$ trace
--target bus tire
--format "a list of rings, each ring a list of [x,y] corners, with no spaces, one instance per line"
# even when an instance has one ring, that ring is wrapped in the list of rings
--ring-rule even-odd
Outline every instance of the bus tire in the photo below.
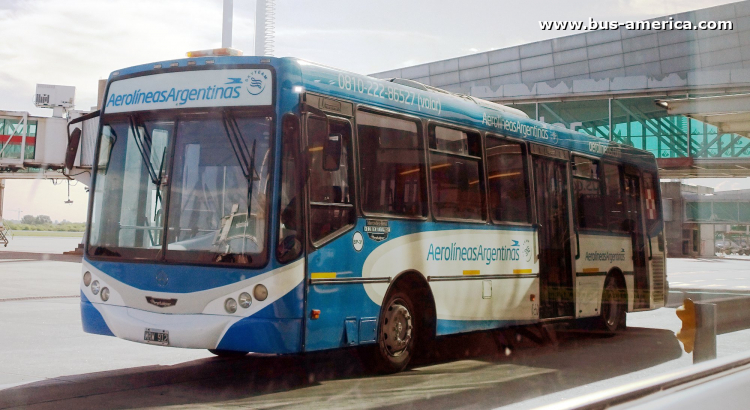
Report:
[[[234,358],[246,356],[248,352],[235,351],[231,350],[215,349],[208,349],[209,352],[219,357],[226,358]]]
[[[388,296],[383,306],[379,320],[377,347],[374,366],[376,371],[384,373],[392,373],[399,372],[405,369],[412,359],[419,342],[420,328],[422,324],[422,316],[410,294],[401,289],[397,289]]]
[[[627,295],[625,287],[623,283],[616,275],[611,274],[606,277],[602,298],[599,321],[599,327],[612,334],[618,330],[624,330],[626,326]]]

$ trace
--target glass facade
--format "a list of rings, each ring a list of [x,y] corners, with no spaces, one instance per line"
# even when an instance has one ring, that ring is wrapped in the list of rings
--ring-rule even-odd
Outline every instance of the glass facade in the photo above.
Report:
[[[0,149],[3,153],[0,153],[0,158],[20,159],[22,141],[23,129],[22,119],[18,118],[0,118]],[[24,159],[34,159],[35,155],[35,151],[37,127],[37,121],[30,121],[28,123],[27,137],[24,152]]]
[[[687,221],[694,222],[705,222],[750,223],[750,203],[742,202],[710,202],[703,201],[699,202],[685,202],[685,217]]]
[[[663,99],[665,96],[649,96],[649,97],[601,99],[515,104],[508,105],[521,110],[531,117],[547,123],[559,125],[604,139],[610,139],[610,123],[612,128],[611,137],[613,141],[650,151],[658,158],[682,158],[686,157],[705,158],[750,157],[750,140],[737,134],[727,133],[720,133],[717,127],[688,117],[667,115],[666,111],[654,103],[654,99]],[[686,98],[685,94],[670,98]]]

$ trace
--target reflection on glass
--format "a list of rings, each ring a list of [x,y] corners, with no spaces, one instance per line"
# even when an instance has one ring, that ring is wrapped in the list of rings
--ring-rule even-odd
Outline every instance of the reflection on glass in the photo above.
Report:
[[[258,262],[264,248],[266,201],[268,184],[270,128],[270,119],[265,118],[219,118],[187,120],[178,122],[170,200],[167,259],[172,260],[207,263],[213,262],[244,263]],[[255,157],[246,157],[254,152]]]
[[[133,116],[120,116],[112,120],[105,117],[100,145],[91,222],[90,255],[153,259],[164,257],[169,260],[203,263],[221,262],[258,264],[264,263],[266,203],[270,154],[270,117],[197,116],[179,120],[169,117],[143,121]],[[163,255],[164,224],[168,219],[167,252]],[[169,186],[169,214],[164,210]],[[173,159],[170,165],[170,153],[173,149]]]

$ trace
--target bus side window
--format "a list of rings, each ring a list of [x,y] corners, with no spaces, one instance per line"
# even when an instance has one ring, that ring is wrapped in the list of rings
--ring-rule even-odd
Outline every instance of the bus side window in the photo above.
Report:
[[[578,227],[584,229],[607,229],[605,216],[602,212],[602,194],[601,189],[600,166],[598,161],[586,158],[574,156],[572,165],[574,181],[574,190],[577,214]]]
[[[426,216],[427,210],[425,202],[426,194],[424,154],[416,122],[375,114],[359,110],[357,114],[357,128],[359,147],[359,161],[360,165],[362,205],[364,212],[399,216],[416,217]]]
[[[528,183],[526,161],[526,148],[523,144],[504,140],[488,135],[486,139],[487,170],[488,180],[489,206],[492,219],[497,222],[513,222],[526,223],[530,222],[530,191]]]
[[[299,141],[299,133],[300,125],[298,117],[292,114],[285,114],[282,121],[282,149],[280,215],[280,222],[278,240],[278,245],[276,249],[277,259],[283,263],[296,259],[302,251],[302,222],[298,179],[297,160],[300,148]]]
[[[614,164],[603,163],[603,168],[605,184],[605,208],[607,216],[607,221],[608,229],[612,231],[629,231],[626,221],[626,216],[624,210],[622,182],[620,167]]]
[[[325,121],[317,117],[309,117],[307,121],[308,141],[308,149],[310,157],[310,233],[312,242],[316,242],[340,230],[353,225],[355,221],[355,211],[353,203],[353,181],[351,149],[352,145],[352,138],[351,127],[348,122],[329,118],[329,129],[325,129]],[[340,162],[338,169],[334,171],[325,171],[323,164],[324,147],[331,134],[338,134],[342,135]]]
[[[437,126],[430,126],[430,155],[432,183],[432,197],[433,211],[436,218],[475,220],[484,220],[484,205],[482,195],[484,185],[481,170],[481,136],[476,133],[468,133],[463,131]]]

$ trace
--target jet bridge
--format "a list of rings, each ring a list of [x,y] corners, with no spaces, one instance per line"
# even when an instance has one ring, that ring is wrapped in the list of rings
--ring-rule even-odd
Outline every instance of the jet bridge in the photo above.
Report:
[[[16,111],[0,110],[0,221],[2,217],[3,179],[43,179],[76,180],[88,185],[90,181],[98,123],[98,117],[71,126],[71,131],[76,127],[82,130],[76,146],[71,146],[67,123],[88,113],[74,109],[75,87],[38,84],[34,102],[37,107],[52,109],[52,117],[37,116],[24,111]],[[69,151],[75,153],[75,157],[66,159]]]

